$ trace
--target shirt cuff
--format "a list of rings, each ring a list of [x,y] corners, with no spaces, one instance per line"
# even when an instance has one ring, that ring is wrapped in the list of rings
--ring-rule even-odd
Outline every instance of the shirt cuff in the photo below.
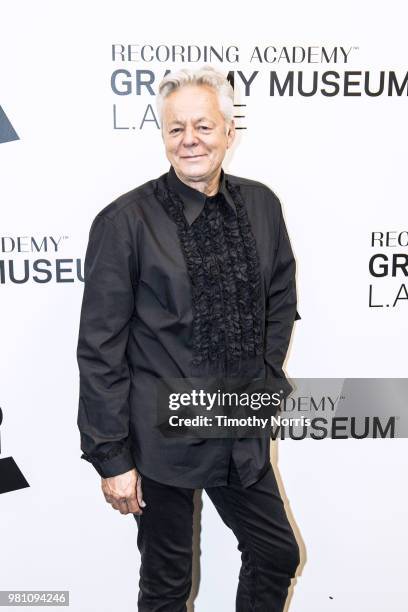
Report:
[[[134,468],[135,468],[133,457],[128,445],[123,445],[120,449],[115,449],[102,458],[101,456],[97,457],[83,453],[80,459],[84,459],[93,465],[99,475],[103,478],[113,477],[124,473]]]

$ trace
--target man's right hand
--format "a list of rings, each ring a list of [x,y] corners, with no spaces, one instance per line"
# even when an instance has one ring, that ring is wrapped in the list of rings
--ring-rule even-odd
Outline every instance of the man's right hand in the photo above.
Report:
[[[143,500],[141,484],[142,477],[134,467],[133,469],[117,476],[105,478],[101,478],[101,485],[103,493],[107,502],[111,504],[114,509],[119,510],[121,514],[135,513],[139,515],[143,514],[141,508],[147,506]]]

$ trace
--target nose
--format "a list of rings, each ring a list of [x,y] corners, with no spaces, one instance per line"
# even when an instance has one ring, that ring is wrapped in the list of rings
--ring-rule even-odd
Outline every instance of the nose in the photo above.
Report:
[[[195,130],[194,127],[190,126],[186,126],[184,131],[183,138],[183,146],[187,147],[191,147],[196,145],[198,142],[198,138]]]

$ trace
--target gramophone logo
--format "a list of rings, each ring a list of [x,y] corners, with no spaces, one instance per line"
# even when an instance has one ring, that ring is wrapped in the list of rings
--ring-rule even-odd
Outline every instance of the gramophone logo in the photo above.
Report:
[[[11,123],[7,117],[1,106],[0,107],[0,143],[4,143],[16,140],[20,139],[19,138]]]
[[[0,494],[9,492],[28,487],[29,485],[13,458],[11,457],[0,458]],[[3,413],[0,406],[0,427],[3,419]],[[1,454],[1,428],[0,430],[0,456]]]

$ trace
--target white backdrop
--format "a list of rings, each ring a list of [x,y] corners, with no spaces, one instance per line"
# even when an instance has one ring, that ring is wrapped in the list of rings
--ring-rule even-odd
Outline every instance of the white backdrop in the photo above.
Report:
[[[145,4],[122,0],[107,2],[5,0],[2,4],[0,104],[20,139],[0,143],[1,258],[5,272],[1,282],[1,456],[14,458],[31,487],[0,494],[0,590],[70,590],[71,609],[78,612],[136,611],[139,558],[136,546],[137,528],[132,516],[123,517],[104,502],[97,473],[80,456],[77,422],[78,376],[75,353],[83,284],[76,274],[77,260],[83,261],[90,224],[96,213],[119,195],[169,169],[155,121],[140,123],[155,98],[145,89],[137,96],[134,89],[136,70],[151,70],[158,84],[166,69],[181,68],[181,62],[112,61],[112,45],[182,45],[238,47],[239,61],[210,62],[225,72],[235,71],[237,112],[244,115],[234,150],[223,166],[227,172],[265,182],[280,196],[298,267],[299,320],[295,328],[285,370],[294,377],[406,377],[407,300],[392,304],[405,277],[371,278],[367,262],[374,253],[407,253],[407,246],[371,247],[371,232],[408,231],[406,183],[407,137],[407,86],[402,95],[345,96],[342,86],[337,96],[269,96],[269,73],[275,71],[282,82],[289,71],[303,71],[304,86],[309,89],[313,72],[337,71],[341,84],[345,71],[369,72],[372,90],[378,86],[381,71],[394,72],[401,86],[407,73],[406,3],[391,0],[385,4],[371,1],[260,3],[205,2],[202,7],[186,2]],[[273,462],[302,552],[302,560],[288,607],[291,612],[404,612],[408,593],[405,577],[408,499],[404,478],[408,466],[407,439],[394,440],[286,441],[271,445]],[[204,494],[201,522],[201,571],[194,611],[233,612],[239,560],[235,542]],[[254,47],[349,49],[349,61],[302,63],[249,62]],[[133,93],[127,96],[114,95],[110,82],[113,71],[124,68],[133,74]],[[36,282],[32,266],[38,259],[48,260],[50,282]],[[17,279],[22,277],[26,259],[31,273],[26,283],[11,282],[8,270],[12,259]],[[247,98],[238,70],[248,77],[258,70]],[[369,284],[377,302],[392,306],[375,308],[369,306]],[[48,236],[39,253],[31,250],[33,237],[38,245]],[[119,125],[131,129],[113,129],[113,105]],[[57,266],[67,269],[57,281]],[[362,85],[349,88],[354,92],[362,91]],[[56,252],[50,237],[59,244]]]

